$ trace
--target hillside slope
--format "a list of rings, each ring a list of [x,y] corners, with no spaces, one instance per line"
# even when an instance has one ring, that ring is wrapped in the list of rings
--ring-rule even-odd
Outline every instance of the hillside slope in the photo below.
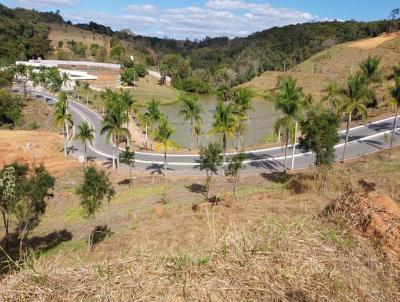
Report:
[[[291,76],[297,79],[299,84],[303,87],[305,92],[313,94],[317,98],[321,97],[326,87],[331,83],[335,83],[343,84],[349,75],[359,70],[359,63],[364,60],[369,56],[377,56],[381,58],[381,69],[386,76],[391,73],[393,66],[397,65],[400,61],[400,33],[394,33],[389,35],[384,35],[374,38],[340,44],[332,47],[317,54],[286,72],[270,72],[268,71],[241,86],[252,88],[260,94],[265,94],[266,92],[275,88],[278,82],[280,77]],[[387,83],[377,91],[381,98],[388,97],[385,91]]]

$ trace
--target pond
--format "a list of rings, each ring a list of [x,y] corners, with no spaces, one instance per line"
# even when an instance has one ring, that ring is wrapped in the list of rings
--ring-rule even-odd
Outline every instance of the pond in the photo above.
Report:
[[[241,143],[241,147],[247,147],[261,143],[263,139],[273,131],[273,125],[278,115],[273,103],[265,100],[261,97],[254,97],[252,104],[253,109],[248,112],[249,116],[249,120],[244,122],[245,126],[244,134]],[[179,113],[181,109],[181,102],[177,102],[172,104],[160,106],[160,110],[167,116],[170,124],[175,130],[171,140],[186,148],[190,147],[190,122],[183,123],[183,120]],[[199,143],[204,146],[210,142],[220,142],[221,139],[210,134],[209,133],[216,108],[217,99],[215,95],[199,95],[199,101],[203,108],[202,121],[203,121],[202,128],[203,135],[199,138]],[[228,138],[228,147],[232,148],[236,146],[236,137],[232,138]],[[196,146],[196,140],[194,137],[193,146]],[[146,111],[143,107],[142,112]]]

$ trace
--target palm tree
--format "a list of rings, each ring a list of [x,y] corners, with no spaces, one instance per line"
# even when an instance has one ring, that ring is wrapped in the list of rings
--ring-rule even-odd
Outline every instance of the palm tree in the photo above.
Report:
[[[32,85],[34,89],[35,92],[37,86],[38,86],[40,82],[39,75],[34,69],[30,69],[29,72],[29,77],[32,83]]]
[[[82,90],[85,92],[86,96],[86,104],[88,107],[89,103],[89,98],[88,93],[90,89],[90,84],[87,82],[83,82],[82,85]]]
[[[61,74],[61,78],[62,86],[65,86],[66,87],[71,80],[68,74],[69,73],[64,72]]]
[[[124,106],[126,110],[126,114],[128,118],[127,126],[129,129],[129,117],[132,112],[133,109],[134,111],[137,102],[136,101],[132,96],[130,92],[128,91],[121,91],[120,95],[120,99]]]
[[[326,96],[323,97],[322,100],[324,103],[325,101],[329,102],[329,105],[332,112],[338,115],[340,114],[340,108],[341,98],[340,100],[341,89],[339,85],[335,83],[329,85],[326,89]]]
[[[129,182],[129,188],[131,187],[132,183],[132,168],[134,165],[135,156],[135,152],[131,152],[129,149],[129,147],[126,147],[125,151],[122,152],[120,156],[120,161],[125,164],[129,166],[130,175]]]
[[[157,133],[156,134],[156,140],[163,144],[164,152],[164,179],[166,179],[167,173],[167,149],[169,140],[171,136],[174,132],[174,129],[169,126],[168,120],[164,117],[162,117],[160,122]]]
[[[16,74],[21,78],[23,82],[24,100],[26,100],[26,93],[27,75],[28,69],[26,65],[22,64],[18,64],[16,67]]]
[[[224,169],[226,158],[227,141],[227,137],[233,137],[237,128],[237,121],[234,116],[231,104],[226,104],[220,100],[217,104],[216,111],[214,115],[214,120],[213,120],[210,132],[214,134],[221,135],[222,137],[223,157],[223,161],[222,168]]]
[[[88,141],[91,145],[93,143],[94,137],[94,131],[88,122],[82,122],[78,127],[78,133],[75,137],[75,139],[79,140],[84,144],[85,160],[86,161],[88,161],[87,150],[87,145]]]
[[[344,162],[349,136],[349,131],[352,120],[353,114],[357,112],[361,114],[363,118],[367,118],[368,114],[365,104],[371,97],[371,93],[368,89],[368,83],[364,75],[360,73],[350,76],[348,80],[347,87],[341,91],[342,99],[342,103],[340,111],[346,114],[347,120],[345,142],[342,159],[342,162]]]
[[[160,102],[155,100],[156,99],[152,99],[148,104],[147,107],[147,111],[144,115],[144,120],[146,124],[145,128],[146,134],[146,147],[147,149],[148,137],[148,127],[150,127],[150,131],[152,132],[154,125],[158,123],[161,119],[163,115],[159,108]]]
[[[112,141],[112,148],[113,152],[112,159],[112,167],[119,169],[119,145],[123,142],[124,138],[130,139],[130,134],[128,129],[123,126],[127,118],[124,112],[118,107],[114,107],[109,110],[102,124],[101,134],[107,133],[106,138],[106,142]]]
[[[282,112],[283,116],[276,121],[275,128],[276,133],[283,133],[285,142],[285,163],[284,168],[286,174],[287,166],[287,154],[288,144],[291,139],[293,141],[292,156],[292,170],[294,169],[294,165],[296,145],[296,135],[299,119],[300,121],[302,109],[305,103],[305,98],[301,87],[298,87],[296,80],[291,77],[287,77],[282,81],[279,92],[275,101],[275,105],[276,109]]]
[[[201,113],[203,112],[203,108],[202,107],[199,103],[198,98],[196,95],[192,94],[183,94],[181,97],[182,106],[180,112],[179,111],[179,116],[183,116],[183,118],[184,122],[189,121],[190,121],[190,145],[189,150],[191,151],[192,147],[194,130],[193,128],[194,126],[194,122],[199,123],[197,122],[201,122]]]
[[[59,92],[62,88],[63,83],[63,79],[58,69],[56,68],[49,68],[47,72],[47,77],[49,81],[50,87],[53,92]]]
[[[379,71],[379,66],[381,59],[377,56],[369,56],[365,61],[360,62],[360,67],[361,71],[365,78],[368,84],[381,82],[382,78],[382,74],[380,70]]]
[[[275,133],[282,133],[283,135],[282,137],[284,141],[285,145],[285,152],[284,158],[285,156],[284,165],[284,171],[286,174],[287,170],[287,152],[289,141],[289,140],[295,136],[295,124],[293,121],[292,117],[289,115],[285,115],[277,119],[274,125],[274,129]]]
[[[39,72],[39,82],[42,87],[45,93],[48,86],[48,74],[46,68],[42,67]],[[45,98],[44,94],[43,97]]]
[[[396,109],[395,117],[393,123],[393,128],[392,132],[390,145],[390,149],[392,149],[394,138],[395,132],[396,130],[398,113],[400,105],[400,77],[397,77],[395,80],[395,85],[391,90],[392,102]]]
[[[195,124],[193,133],[196,138],[197,147],[199,147],[200,144],[199,143],[200,136],[203,134],[201,126],[201,120],[200,122],[196,122],[196,124]]]
[[[252,100],[253,94],[250,90],[243,88],[239,88],[234,91],[232,96],[234,109],[234,113],[237,117],[237,130],[236,128],[237,136],[237,145],[236,149],[239,150],[240,148],[240,141],[242,137],[245,128],[243,122],[243,121],[248,120],[248,111],[252,109]]]
[[[67,128],[74,123],[72,121],[72,116],[67,110],[67,96],[65,92],[61,92],[59,95],[59,100],[56,105],[55,116],[55,121],[56,125],[61,126],[63,127],[64,147],[64,156],[67,157]]]
[[[77,80],[75,82],[75,89],[77,93],[77,97],[79,103],[80,100],[80,89],[82,85],[81,81]]]

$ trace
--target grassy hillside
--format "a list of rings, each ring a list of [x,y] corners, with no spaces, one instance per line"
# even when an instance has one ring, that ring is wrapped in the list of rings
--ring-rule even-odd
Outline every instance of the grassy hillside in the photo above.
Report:
[[[385,35],[374,38],[362,40],[354,42],[350,42],[334,46],[315,55],[309,59],[286,72],[266,72],[261,75],[242,85],[242,86],[252,88],[260,94],[264,94],[275,88],[280,77],[289,76],[296,78],[306,93],[311,93],[318,99],[323,95],[326,87],[332,83],[344,84],[350,74],[358,71],[360,62],[370,56],[379,56],[381,59],[381,69],[386,76],[392,72],[392,68],[400,62],[400,33],[394,33],[390,35]],[[383,101],[388,99],[387,89],[388,83],[384,82],[383,86],[378,89],[378,93]]]
[[[306,171],[287,177],[280,175],[254,175],[241,177],[237,202],[230,196],[230,185],[222,178],[217,178],[212,188],[222,199],[220,205],[205,204],[200,188],[205,179],[182,177],[170,178],[164,187],[162,179],[151,180],[151,176],[136,175],[134,188],[128,189],[121,175],[112,175],[117,194],[114,200],[104,206],[93,224],[110,227],[110,233],[98,242],[93,253],[88,253],[85,240],[93,225],[85,219],[73,189],[81,181],[82,173],[80,169],[67,169],[58,179],[55,196],[40,224],[31,234],[31,244],[41,251],[25,266],[0,281],[0,294],[4,299],[21,300],[107,301],[111,299],[121,301],[141,300],[162,301],[223,301],[263,300],[288,301],[399,301],[399,254],[390,254],[391,242],[396,248],[396,241],[389,241],[387,246],[375,238],[371,240],[351,219],[341,215],[325,216],[324,209],[332,199],[341,199],[348,185],[362,194],[372,188],[399,201],[400,150],[395,150],[390,158],[384,153],[335,167],[328,179],[328,191],[322,194],[319,190],[321,183],[313,181],[313,171]]]

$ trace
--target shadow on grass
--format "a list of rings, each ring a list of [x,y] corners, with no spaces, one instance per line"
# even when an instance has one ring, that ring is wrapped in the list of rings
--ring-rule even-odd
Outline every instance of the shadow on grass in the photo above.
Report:
[[[206,186],[201,184],[195,183],[192,184],[187,186],[186,185],[186,189],[193,193],[204,194],[202,195],[206,196],[207,190]]]
[[[45,252],[50,250],[58,246],[60,244],[72,240],[73,236],[72,233],[65,229],[53,232],[45,236],[36,236],[28,239],[25,245],[25,250],[33,252]],[[19,239],[18,234],[14,233],[10,235],[9,242],[9,247],[7,252],[5,249],[5,239],[4,237],[0,243],[1,248],[0,253],[0,275],[8,272],[10,269],[15,268],[15,264],[19,261]]]
[[[95,246],[103,241],[108,237],[109,237],[114,234],[113,233],[110,227],[106,225],[102,225],[100,226],[96,226],[94,230],[92,232],[92,250],[93,250]]]

